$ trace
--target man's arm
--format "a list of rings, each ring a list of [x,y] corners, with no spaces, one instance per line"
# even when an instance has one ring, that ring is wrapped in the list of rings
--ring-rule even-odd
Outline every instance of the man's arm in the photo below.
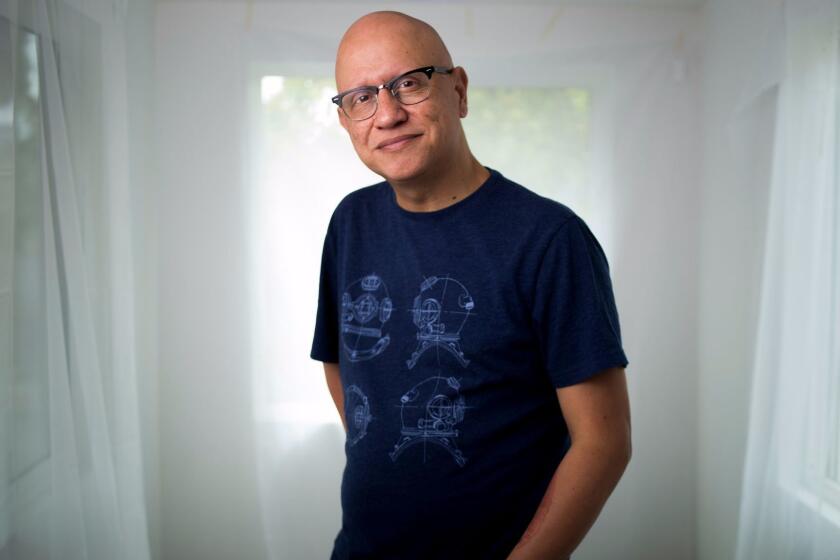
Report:
[[[631,432],[630,413],[624,368],[610,368],[578,384],[557,389],[558,399],[571,436],[571,446],[560,463],[530,524],[507,560],[532,560],[568,558],[589,530],[621,477],[631,457]]]
[[[339,364],[335,363],[323,362],[327,385],[340,417],[346,433],[347,431],[347,426],[344,414],[344,395],[340,375]]]

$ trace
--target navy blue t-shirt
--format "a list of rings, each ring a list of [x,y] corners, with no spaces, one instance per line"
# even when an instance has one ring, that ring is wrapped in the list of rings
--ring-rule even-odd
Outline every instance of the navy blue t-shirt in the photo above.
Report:
[[[385,181],[353,192],[340,201],[331,218],[323,247],[319,300],[311,358],[340,364],[347,432],[345,444],[346,463],[341,484],[342,527],[334,542],[333,559],[365,558],[436,559],[461,558],[504,559],[526,530],[570,441],[555,389],[575,384],[609,367],[627,366],[606,256],[584,221],[565,205],[541,196],[489,169],[490,176],[475,192],[448,207],[432,212],[409,212],[398,205],[392,187]]]

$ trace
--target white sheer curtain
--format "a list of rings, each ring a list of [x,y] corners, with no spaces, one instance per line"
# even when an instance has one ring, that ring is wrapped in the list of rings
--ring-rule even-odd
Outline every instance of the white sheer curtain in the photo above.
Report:
[[[747,453],[744,474],[736,559],[837,559],[840,553],[840,507],[837,464],[840,369],[838,362],[838,297],[840,249],[840,216],[838,170],[840,114],[840,2],[825,0],[788,0],[781,11],[784,33],[769,34],[768,48],[759,51],[754,94],[779,82],[777,116],[758,337],[755,358]],[[742,110],[747,111],[750,104],[744,100]]]
[[[145,560],[150,557],[144,501],[135,358],[133,260],[131,230],[125,26],[126,4],[120,1],[0,0],[0,560]]]

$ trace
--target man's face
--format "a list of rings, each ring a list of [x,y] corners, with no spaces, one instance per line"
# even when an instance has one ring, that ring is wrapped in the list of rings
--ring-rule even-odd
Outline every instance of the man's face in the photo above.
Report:
[[[397,101],[386,88],[378,92],[378,107],[374,116],[362,121],[351,121],[340,108],[337,113],[341,124],[349,134],[355,150],[363,163],[373,171],[389,180],[403,181],[436,173],[454,158],[461,138],[460,117],[466,114],[466,75],[460,67],[451,74],[432,73],[430,96],[425,100],[415,105],[404,105]],[[341,49],[336,65],[336,79],[339,92],[360,86],[381,84],[409,70],[428,65],[443,65],[438,56],[424,53],[423,45],[411,40],[417,36],[397,27],[382,27],[378,33],[368,33],[348,39]],[[398,138],[403,139],[397,143],[385,144]]]

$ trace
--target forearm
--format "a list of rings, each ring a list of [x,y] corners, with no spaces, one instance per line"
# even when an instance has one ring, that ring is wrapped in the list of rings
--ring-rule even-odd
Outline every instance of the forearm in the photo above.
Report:
[[[543,499],[525,533],[507,560],[555,560],[568,558],[590,529],[622,475],[629,461],[629,454],[621,447],[598,444],[573,443],[556,470]]]

